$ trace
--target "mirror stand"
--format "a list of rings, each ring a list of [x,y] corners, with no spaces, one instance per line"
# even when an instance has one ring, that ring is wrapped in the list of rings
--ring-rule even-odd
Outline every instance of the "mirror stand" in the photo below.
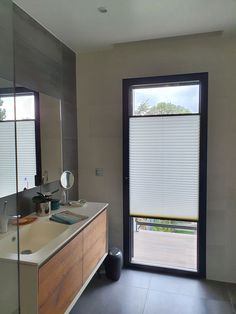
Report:
[[[61,205],[68,205],[69,203],[68,197],[68,193],[69,189],[71,189],[74,183],[74,175],[69,171],[64,171],[61,176],[60,181],[61,186],[63,190],[62,189],[61,201]]]
[[[60,204],[63,205],[67,205],[69,203],[68,200],[68,190],[63,189],[62,191]]]

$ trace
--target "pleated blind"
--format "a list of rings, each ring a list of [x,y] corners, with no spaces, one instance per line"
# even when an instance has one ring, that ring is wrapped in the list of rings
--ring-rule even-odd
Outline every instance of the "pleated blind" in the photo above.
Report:
[[[17,141],[17,151],[18,173],[18,190],[21,191],[25,188],[31,188],[35,186],[36,164],[36,155],[35,146],[36,148],[35,139],[35,121],[16,121]]]
[[[15,122],[0,122],[0,151],[1,155],[0,170],[0,198],[9,195],[16,193],[16,169],[15,146]]]
[[[129,162],[130,212],[131,216],[158,217],[165,218],[198,220],[199,182],[199,156],[200,134],[200,115],[188,115],[186,116],[161,116],[130,118],[129,138],[130,156]]]

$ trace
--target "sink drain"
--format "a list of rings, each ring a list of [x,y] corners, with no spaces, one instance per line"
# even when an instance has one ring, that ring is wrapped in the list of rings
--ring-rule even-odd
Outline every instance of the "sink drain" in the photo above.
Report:
[[[29,249],[25,249],[27,250],[23,250],[22,249],[21,254],[32,254],[32,251]]]

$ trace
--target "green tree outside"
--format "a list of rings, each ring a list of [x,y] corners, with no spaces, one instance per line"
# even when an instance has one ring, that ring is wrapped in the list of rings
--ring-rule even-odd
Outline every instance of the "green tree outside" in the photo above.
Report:
[[[190,113],[192,112],[188,109],[182,106],[176,105],[169,102],[161,102],[153,106],[150,106],[147,101],[140,104],[135,111],[135,114],[138,115],[151,115],[170,114],[183,114]]]
[[[0,98],[0,121],[3,121],[6,117],[6,111],[3,107],[2,109],[1,107],[3,104],[3,100]]]

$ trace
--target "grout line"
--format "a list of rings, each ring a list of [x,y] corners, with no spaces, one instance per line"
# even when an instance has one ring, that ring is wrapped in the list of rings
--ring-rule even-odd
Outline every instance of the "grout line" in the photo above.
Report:
[[[227,283],[226,284],[226,288],[229,301],[232,309],[233,313],[236,313],[236,308],[234,307],[234,303],[231,295],[230,290]]]
[[[201,295],[192,295],[185,293],[181,292],[171,291],[163,290],[165,291],[154,289],[156,288],[149,288],[149,291],[152,291],[161,294],[168,294],[177,296],[181,296],[186,297],[191,299],[202,300],[202,301],[207,300],[223,302],[226,302],[231,304],[230,300],[226,300],[222,299],[209,297]]]
[[[148,284],[147,292],[146,295],[143,309],[142,314],[144,314],[146,309],[148,299],[151,289],[150,290],[151,285],[152,275],[150,272],[149,276],[150,276]]]
[[[151,290],[147,289],[144,303],[142,314],[146,313],[145,312],[147,302],[149,294],[149,291]]]
[[[150,278],[148,284],[148,290],[149,290],[151,286],[152,274],[151,272],[150,274]]]

